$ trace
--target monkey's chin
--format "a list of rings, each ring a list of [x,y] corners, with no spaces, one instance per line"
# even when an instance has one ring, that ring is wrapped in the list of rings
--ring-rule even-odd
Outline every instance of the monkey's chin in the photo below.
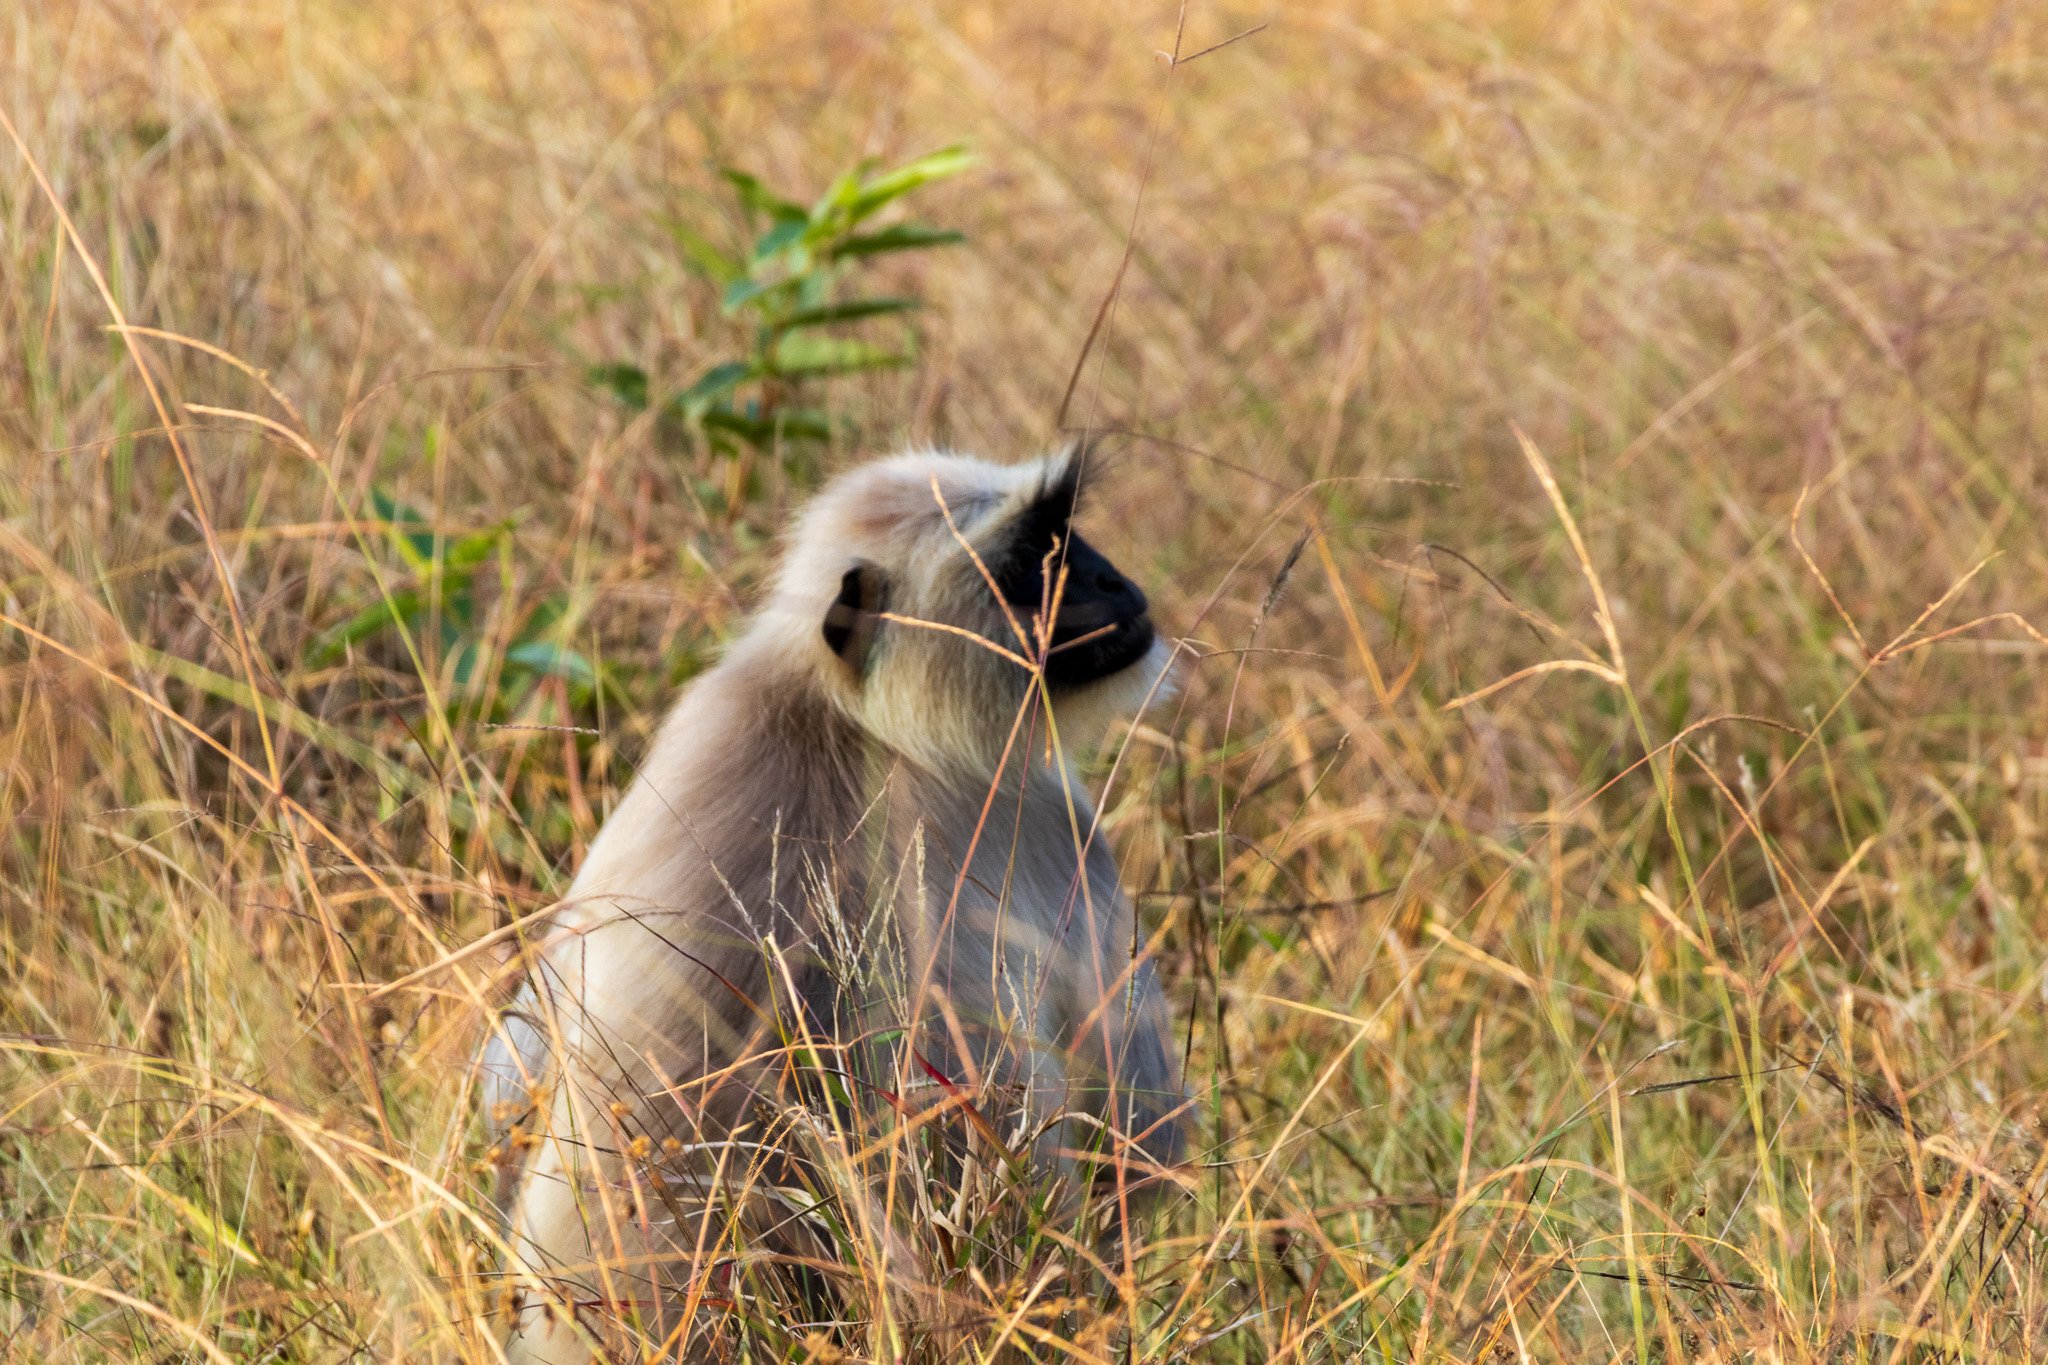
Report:
[[[1052,696],[1062,744],[1074,750],[1092,750],[1100,746],[1113,725],[1169,703],[1179,690],[1178,642],[1156,637],[1147,653],[1127,668],[1088,683],[1056,691]]]

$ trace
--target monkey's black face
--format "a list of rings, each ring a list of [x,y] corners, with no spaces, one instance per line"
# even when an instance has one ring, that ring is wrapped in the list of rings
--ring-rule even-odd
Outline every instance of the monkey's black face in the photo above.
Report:
[[[1070,529],[1072,489],[1056,489],[1018,521],[1014,538],[990,568],[1004,599],[1023,623],[1052,613],[1044,667],[1047,684],[1055,689],[1075,688],[1117,674],[1146,658],[1156,636],[1144,593],[1109,560]]]

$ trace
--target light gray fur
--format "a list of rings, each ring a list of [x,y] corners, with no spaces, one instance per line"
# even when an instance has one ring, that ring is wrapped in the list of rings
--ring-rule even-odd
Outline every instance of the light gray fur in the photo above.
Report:
[[[638,1300],[650,1334],[673,1327],[696,1262],[699,1224],[650,1196],[624,1153],[637,1137],[683,1145],[668,1172],[696,1190],[776,1182],[774,1160],[747,1143],[772,1138],[761,1097],[776,1095],[780,1045],[750,1005],[788,998],[771,944],[816,1019],[841,1025],[887,1005],[864,993],[879,973],[920,996],[918,1056],[962,1087],[1009,1097],[1010,1132],[1038,1131],[1041,1156],[1101,1131],[1048,1120],[1072,1108],[1096,1116],[1156,1161],[1176,1160],[1182,1138],[1165,1003],[1152,965],[1134,951],[1134,918],[1087,795],[1064,758],[1161,689],[1169,652],[1053,702],[1057,753],[1029,671],[959,634],[887,621],[859,675],[827,648],[820,627],[849,565],[866,560],[886,574],[891,614],[958,627],[1017,652],[1022,646],[960,539],[985,550],[1062,471],[1069,452],[1016,467],[933,453],[902,456],[859,468],[828,485],[802,513],[772,594],[721,663],[689,685],[658,732],[636,780],[604,825],[544,937],[528,947],[526,985],[493,1029],[480,1066],[487,1114],[508,1155],[503,1191],[509,1238],[527,1270],[581,1298]],[[588,1360],[581,1333],[529,1307],[509,1349],[515,1362]]]

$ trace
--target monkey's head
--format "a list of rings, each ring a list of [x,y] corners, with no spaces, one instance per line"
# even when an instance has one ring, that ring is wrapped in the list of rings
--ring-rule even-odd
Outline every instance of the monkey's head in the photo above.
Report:
[[[986,771],[1009,738],[1020,709],[1034,701],[1041,674],[1062,749],[1092,747],[1116,715],[1134,712],[1160,693],[1173,650],[1157,637],[1144,592],[1072,527],[1086,451],[1079,445],[1011,467],[951,454],[905,454],[859,467],[835,479],[813,499],[798,521],[773,597],[758,626],[783,649],[814,660],[829,690],[872,735],[935,768],[968,763]],[[1027,721],[1017,752],[1046,730]]]

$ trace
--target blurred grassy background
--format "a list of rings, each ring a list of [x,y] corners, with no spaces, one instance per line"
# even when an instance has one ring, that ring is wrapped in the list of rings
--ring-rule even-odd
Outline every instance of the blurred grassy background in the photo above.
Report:
[[[1996,3],[1192,4],[1076,5],[470,0],[428,5],[38,0],[0,24],[0,672],[0,1341],[20,1360],[493,1360],[497,1327],[464,1092],[481,979],[465,967],[368,995],[549,899],[564,883],[675,684],[710,657],[759,582],[797,481],[760,469],[751,483],[585,382],[588,364],[627,360],[676,389],[733,344],[714,289],[687,271],[669,224],[736,239],[722,162],[809,196],[853,161],[970,140],[978,168],[921,195],[919,212],[970,242],[878,269],[925,300],[918,364],[830,388],[848,428],[830,463],[917,442],[1012,458],[1045,447],[1090,324],[1129,259],[1069,418],[1124,429],[1089,532],[1207,652],[1181,706],[1137,730],[1106,807],[1189,1032],[1208,1163],[1104,1302],[1028,1282],[997,1246],[936,1275],[961,1310],[900,1340],[904,1358],[1296,1360],[2029,1359],[2044,1354],[2046,643],[2048,350],[2048,13]],[[614,680],[596,694],[394,649],[323,658],[314,642],[408,572],[371,519],[370,490],[390,489],[449,537],[509,524],[477,587],[478,636],[504,643],[551,599],[550,633]]]

